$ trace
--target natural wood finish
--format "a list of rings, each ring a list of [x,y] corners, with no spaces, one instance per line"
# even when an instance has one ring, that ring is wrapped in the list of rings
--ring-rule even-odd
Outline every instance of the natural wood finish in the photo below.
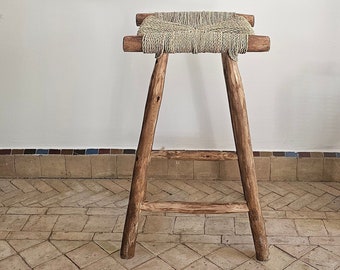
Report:
[[[250,35],[248,38],[248,52],[265,52],[270,50],[270,39],[268,36]],[[124,52],[142,52],[142,36],[125,36],[123,40],[123,48]]]
[[[141,24],[147,16],[149,16],[153,14],[154,13],[140,13],[136,14],[136,24],[137,26],[141,25]],[[254,15],[242,14],[238,14],[237,12],[237,15],[241,16],[247,19],[251,26],[253,27],[255,22],[255,18]]]
[[[268,259],[269,253],[264,221],[258,197],[258,189],[253,155],[249,128],[245,97],[242,82],[237,63],[230,58],[225,52],[222,56],[224,75],[227,88],[228,97],[233,130],[239,165],[244,194],[249,210],[249,217],[256,253],[257,259],[262,261]]]
[[[162,98],[167,64],[168,58],[168,54],[162,54],[156,61],[153,73],[151,79],[145,109],[143,123],[138,145],[132,179],[130,195],[126,219],[124,228],[121,251],[121,257],[127,259],[134,256],[138,226],[140,211],[141,213],[141,205],[144,200],[147,186],[146,179],[146,172],[151,156],[151,152],[154,139],[154,135],[157,121]]]
[[[201,214],[216,214],[235,213],[248,212],[248,208],[246,204],[237,203],[231,204],[227,203],[223,204],[210,203],[190,202],[144,202],[141,207],[142,210],[156,212],[173,212],[178,213]]]
[[[232,152],[214,151],[189,151],[185,150],[181,151],[175,150],[158,150],[156,151],[152,151],[152,157],[183,160],[226,160],[237,159],[237,157],[236,153]]]
[[[261,261],[267,260],[269,255],[266,231],[258,196],[258,189],[255,171],[255,167],[251,143],[246,105],[242,82],[237,63],[231,59],[227,53],[222,53],[222,61],[229,103],[232,124],[237,155],[231,152],[215,151],[151,151],[163,92],[168,54],[164,53],[156,61],[150,84],[144,115],[143,123],[136,155],[131,187],[129,202],[122,240],[121,257],[126,259],[134,257],[140,211],[169,212],[199,214],[217,214],[241,212],[248,212],[256,253],[256,258]],[[238,159],[244,195],[246,203],[225,203],[175,202],[145,202],[147,184],[146,179],[146,172],[151,156],[156,157],[178,159],[213,160]],[[270,47],[270,37],[250,35],[248,42],[248,51],[255,52],[268,51]],[[142,36],[126,36],[123,45],[124,51],[131,52],[141,51]],[[137,14],[137,23],[145,18],[149,14]]]

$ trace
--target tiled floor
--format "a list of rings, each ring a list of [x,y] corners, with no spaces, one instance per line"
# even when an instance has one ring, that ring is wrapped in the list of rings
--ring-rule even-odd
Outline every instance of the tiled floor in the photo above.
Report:
[[[106,269],[149,269],[212,269],[340,269],[340,182],[260,182],[260,195],[265,217],[271,256],[269,262],[259,262],[254,259],[254,251],[247,216],[243,214],[215,215],[196,215],[143,213],[135,258],[128,260],[122,260],[118,257],[130,182],[126,180],[17,180],[0,180],[0,269],[64,269],[93,269],[97,270]],[[149,200],[227,201],[242,201],[241,187],[239,182],[227,181],[205,181],[151,180],[148,187]]]

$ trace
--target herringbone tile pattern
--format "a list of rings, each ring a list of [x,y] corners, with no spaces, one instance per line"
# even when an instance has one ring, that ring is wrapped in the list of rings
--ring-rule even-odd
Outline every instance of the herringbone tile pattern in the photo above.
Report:
[[[119,251],[130,185],[130,180],[66,180],[17,179],[13,180],[0,180],[0,269],[152,269],[311,269],[340,269],[340,182],[259,182],[261,203],[263,208],[270,247],[271,257],[268,262],[259,262],[254,259],[254,253],[247,215],[243,214],[215,215],[199,215],[143,213],[139,229],[138,243],[135,258],[128,260],[120,260]],[[173,200],[227,202],[243,201],[241,184],[237,181],[171,180],[149,180],[147,196],[149,200]]]

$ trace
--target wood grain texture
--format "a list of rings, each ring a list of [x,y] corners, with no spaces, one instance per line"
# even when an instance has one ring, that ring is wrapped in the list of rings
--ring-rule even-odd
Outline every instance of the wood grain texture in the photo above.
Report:
[[[146,17],[151,15],[154,13],[140,13],[136,14],[136,25],[139,26],[143,22]],[[242,14],[238,14],[237,12],[237,15],[241,16],[247,19],[247,20],[253,28],[255,21],[255,17],[254,15]]]
[[[238,160],[244,194],[249,210],[249,218],[254,242],[257,259],[262,261],[268,259],[269,253],[264,221],[260,204],[258,197],[258,188],[255,170],[255,165],[254,161],[249,128],[245,96],[242,82],[237,63],[230,58],[227,54],[222,54],[222,58],[224,74],[226,84],[233,130],[236,149],[238,156]]]
[[[173,159],[184,160],[217,160],[215,161],[222,160],[230,160],[237,159],[237,157],[236,153],[232,152],[214,151],[191,151],[185,150],[181,151],[177,150],[158,150],[156,151],[152,151],[152,157],[161,158]]]
[[[222,53],[223,69],[229,102],[230,112],[237,154],[229,152],[217,151],[152,151],[155,131],[163,92],[168,54],[162,54],[156,61],[153,73],[151,78],[147,100],[145,108],[142,128],[136,155],[127,214],[124,228],[121,252],[121,257],[127,259],[134,257],[140,211],[144,210],[148,211],[199,214],[211,213],[216,214],[242,212],[248,212],[256,253],[256,258],[262,261],[268,259],[269,253],[264,221],[258,196],[258,189],[255,171],[255,165],[253,156],[245,98],[242,82],[237,63],[231,59],[227,53]],[[242,183],[246,204],[225,204],[190,202],[145,202],[145,197],[147,184],[146,179],[146,172],[151,156],[164,158],[185,159],[212,160],[238,159]],[[249,51],[266,51],[270,49],[270,37],[249,36]],[[142,37],[138,36],[124,37],[124,51],[140,51]]]
[[[248,212],[248,208],[246,204],[236,203],[229,203],[221,204],[211,203],[189,202],[144,202],[142,205],[142,210],[156,212],[172,212],[177,213],[200,214],[218,214],[233,213],[237,213]]]
[[[265,52],[270,50],[270,39],[268,36],[250,35],[248,38],[248,47],[247,51],[250,52]],[[142,52],[142,36],[138,36],[134,35],[135,36],[125,36],[123,39],[123,48],[124,52]]]
[[[138,147],[136,152],[136,156],[132,179],[130,195],[126,219],[124,228],[121,252],[121,257],[127,259],[134,256],[138,226],[140,211],[141,213],[141,205],[145,198],[146,188],[147,188],[146,175],[147,168],[151,158],[151,152],[154,139],[155,130],[161,103],[163,92],[166,70],[168,58],[168,54],[162,54],[156,61],[150,84],[144,113],[144,117]]]

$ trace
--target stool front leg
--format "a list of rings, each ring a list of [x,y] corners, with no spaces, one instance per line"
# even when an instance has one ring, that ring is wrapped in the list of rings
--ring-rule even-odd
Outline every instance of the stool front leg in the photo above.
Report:
[[[161,103],[164,85],[167,64],[168,58],[168,54],[162,54],[156,61],[150,83],[144,114],[142,128],[137,149],[135,162],[132,179],[129,201],[125,223],[120,255],[124,259],[128,259],[133,257],[135,253],[135,247],[138,230],[139,218],[141,210],[141,205],[145,199],[146,191],[147,188],[146,175],[147,168],[150,161],[156,126]]]
[[[256,252],[256,258],[261,261],[267,260],[269,255],[268,246],[264,221],[258,195],[258,189],[252,148],[249,128],[245,97],[242,82],[237,63],[231,59],[227,53],[223,53],[222,58],[224,74],[227,90],[234,137],[241,177],[244,194],[249,210],[249,219]]]

